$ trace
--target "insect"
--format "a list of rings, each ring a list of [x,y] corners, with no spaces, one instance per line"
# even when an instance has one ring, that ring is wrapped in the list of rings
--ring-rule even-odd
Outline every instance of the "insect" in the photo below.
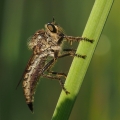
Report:
[[[28,47],[33,51],[33,53],[28,63],[23,76],[23,89],[26,102],[30,110],[33,112],[33,106],[35,90],[40,77],[51,78],[49,79],[54,79],[58,80],[62,88],[65,92],[66,94],[70,94],[69,93],[64,86],[64,84],[61,79],[62,77],[66,78],[66,74],[57,72],[51,71],[52,66],[54,65],[58,58],[60,58],[68,56],[74,56],[85,59],[86,55],[81,55],[74,53],[77,51],[73,49],[62,49],[62,47],[63,41],[67,41],[71,43],[75,41],[79,41],[78,42],[83,40],[91,43],[94,41],[84,37],[77,37],[69,36],[65,35],[61,27],[55,23],[54,18],[53,21],[50,23],[45,24],[45,29],[38,30],[33,36],[28,43]]]

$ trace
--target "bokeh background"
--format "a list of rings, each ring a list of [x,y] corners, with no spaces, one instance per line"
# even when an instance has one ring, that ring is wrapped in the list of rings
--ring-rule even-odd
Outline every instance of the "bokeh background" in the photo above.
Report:
[[[30,37],[39,29],[44,28],[44,24],[52,21],[52,17],[54,16],[56,21],[63,27],[66,34],[76,36],[81,36],[95,0],[43,0],[0,0],[0,120],[50,120],[52,116],[55,107],[61,91],[61,87],[57,81],[46,79],[41,79],[36,91],[34,107],[34,114],[32,114],[25,103],[25,99],[23,95],[22,85],[20,85],[16,91],[16,88],[18,82],[21,78],[24,70],[32,52],[28,50],[27,46],[27,42]],[[119,6],[120,2],[119,0],[115,0],[114,4],[112,8],[109,16],[103,31],[95,53],[93,57],[90,65],[81,88],[70,117],[70,120],[120,120],[120,16],[119,14],[120,10]],[[59,60],[53,69],[56,71],[61,71],[67,73],[73,59],[68,57],[63,59]],[[76,48],[78,43],[75,43],[71,48]],[[65,44],[65,47],[68,47],[68,44]]]

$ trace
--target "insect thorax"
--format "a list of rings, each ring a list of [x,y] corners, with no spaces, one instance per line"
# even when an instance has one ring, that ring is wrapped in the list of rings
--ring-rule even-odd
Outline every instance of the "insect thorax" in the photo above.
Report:
[[[50,56],[54,57],[54,52],[57,51],[59,52],[57,53],[59,53],[61,49],[61,45],[63,40],[63,34],[61,30],[59,30],[59,27],[55,25],[53,26],[52,24],[49,24],[45,25],[45,30],[43,29],[38,31],[34,34],[32,38],[28,43],[28,46],[31,50],[32,48],[35,54],[38,53],[36,54],[40,53],[38,54],[44,54],[44,56],[47,55],[45,56]]]

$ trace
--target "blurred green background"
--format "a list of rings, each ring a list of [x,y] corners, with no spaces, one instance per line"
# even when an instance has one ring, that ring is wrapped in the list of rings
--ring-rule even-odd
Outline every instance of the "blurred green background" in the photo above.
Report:
[[[27,42],[30,37],[39,29],[44,28],[44,24],[52,21],[52,17],[54,16],[56,21],[63,27],[67,35],[77,36],[81,36],[90,13],[95,0],[49,0],[34,0],[0,0],[0,120],[50,120],[52,115],[61,91],[61,88],[58,82],[56,81],[45,79],[41,79],[36,91],[34,107],[34,114],[31,113],[26,104],[21,85],[16,89],[18,82],[21,78],[23,72],[30,57],[32,52],[28,50],[27,46]],[[79,94],[71,114],[70,120],[120,120],[120,59],[119,55],[120,47],[120,18],[119,11],[120,1],[116,0],[113,6],[103,31],[101,37],[94,55],[86,75]],[[72,58],[67,57],[58,61],[54,68],[55,71],[61,71],[67,73],[72,62]],[[77,47],[77,42],[71,48]],[[68,43],[64,46],[67,47]]]

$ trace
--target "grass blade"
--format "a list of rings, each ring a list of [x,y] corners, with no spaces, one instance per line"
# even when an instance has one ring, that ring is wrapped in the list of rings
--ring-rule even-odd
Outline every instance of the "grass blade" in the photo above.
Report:
[[[75,57],[73,61],[65,83],[65,86],[70,93],[71,94],[67,95],[62,91],[52,118],[52,120],[68,120],[72,109],[75,101],[80,89],[82,83],[87,70],[94,52],[98,42],[100,36],[106,21],[113,3],[115,1],[113,0],[96,0],[92,10],[89,18],[87,24],[83,33],[83,37],[86,37],[90,39],[94,39],[94,43],[92,44],[88,42],[82,41],[78,47],[77,52],[77,54],[87,55],[87,58],[85,59],[86,60]]]

